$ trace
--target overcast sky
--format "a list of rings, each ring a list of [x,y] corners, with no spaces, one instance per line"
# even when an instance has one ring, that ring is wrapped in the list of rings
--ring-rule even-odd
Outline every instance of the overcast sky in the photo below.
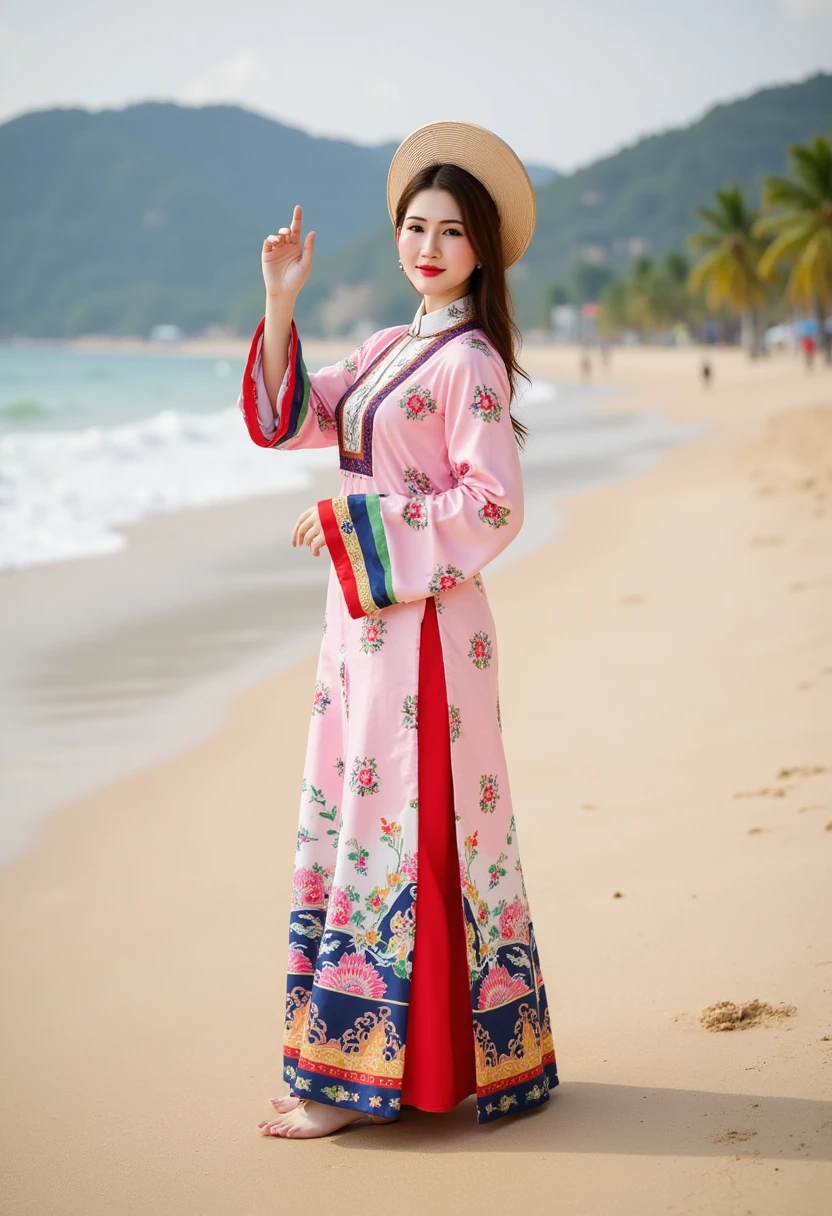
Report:
[[[832,0],[445,0],[309,0],[291,5],[270,0],[216,6],[201,0],[144,0],[139,4],[114,5],[112,0],[4,0],[0,6],[0,122],[34,109],[73,105],[94,109],[119,107],[142,100],[175,100],[191,105],[228,100],[316,134],[338,135],[369,144],[399,138],[426,122],[455,117],[495,129],[524,159],[571,170],[650,133],[694,121],[715,102],[745,96],[764,85],[802,79],[818,70],[832,70]]]

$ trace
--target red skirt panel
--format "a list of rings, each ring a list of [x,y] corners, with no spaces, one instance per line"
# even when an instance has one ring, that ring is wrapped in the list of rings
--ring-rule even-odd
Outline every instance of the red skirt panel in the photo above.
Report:
[[[401,1102],[429,1112],[446,1112],[477,1090],[466,942],[455,825],[447,697],[442,650],[435,601],[428,597],[421,631],[418,691],[418,843],[416,920]]]

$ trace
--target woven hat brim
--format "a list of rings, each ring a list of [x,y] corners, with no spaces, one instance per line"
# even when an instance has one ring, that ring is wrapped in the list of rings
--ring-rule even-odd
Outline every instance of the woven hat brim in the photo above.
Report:
[[[426,125],[411,133],[401,144],[393,156],[388,175],[387,188],[388,211],[394,224],[398,201],[414,175],[431,164],[450,163],[461,167],[478,179],[490,193],[496,205],[501,223],[501,236],[506,268],[519,260],[531,241],[536,221],[536,199],[533,185],[523,164],[510,146],[488,129],[470,123],[443,121]]]

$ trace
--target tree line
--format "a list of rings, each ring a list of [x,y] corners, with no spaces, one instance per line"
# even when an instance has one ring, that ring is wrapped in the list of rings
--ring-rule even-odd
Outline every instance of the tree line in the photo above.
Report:
[[[681,325],[699,339],[717,332],[727,341],[740,342],[752,358],[764,353],[764,328],[797,312],[815,318],[827,362],[832,362],[832,337],[824,322],[832,310],[832,138],[818,137],[808,144],[789,147],[791,176],[770,175],[764,179],[759,205],[751,204],[738,184],[716,189],[712,203],[691,208],[701,226],[686,237],[687,251],[670,251],[660,258],[638,257],[617,277],[607,266],[579,260],[572,265],[567,286],[551,284],[543,301],[547,325],[554,305],[598,303],[597,328],[600,335],[611,338],[633,331],[646,341]]]

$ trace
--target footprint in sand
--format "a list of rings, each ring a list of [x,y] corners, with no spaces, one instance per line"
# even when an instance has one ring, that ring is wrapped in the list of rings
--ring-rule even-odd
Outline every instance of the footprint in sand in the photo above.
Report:
[[[782,767],[777,775],[777,780],[785,780],[794,777],[807,777],[822,774],[832,771],[828,767],[820,765],[803,765],[805,766]]]
[[[794,1015],[797,1011],[795,1006],[781,1002],[777,1007],[755,999],[751,1001],[738,1004],[728,1001],[721,1001],[705,1008],[699,1015],[699,1021],[706,1030],[717,1032],[777,1024]]]
[[[778,798],[785,797],[791,787],[769,787],[756,790],[735,792],[733,798],[748,798],[767,797]]]

